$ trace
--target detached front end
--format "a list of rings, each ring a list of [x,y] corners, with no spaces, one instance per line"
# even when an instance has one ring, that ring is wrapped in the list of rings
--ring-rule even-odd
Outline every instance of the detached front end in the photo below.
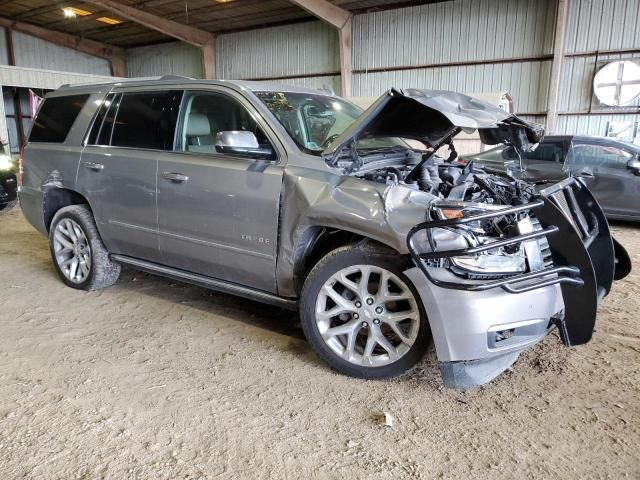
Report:
[[[558,327],[562,341],[568,346],[584,344],[592,338],[598,303],[609,293],[613,280],[628,274],[629,262],[622,247],[612,239],[606,219],[589,191],[579,179],[570,179],[536,193],[524,204],[467,214],[446,204],[448,215],[455,217],[428,221],[415,226],[407,235],[408,248],[417,267],[407,273],[417,287],[428,312],[444,384],[456,388],[468,388],[486,383],[510,366],[522,351],[539,341],[554,327]],[[497,227],[503,233],[486,237],[488,231],[495,232]],[[465,237],[463,241],[451,239],[457,236]]]
[[[470,164],[464,168],[454,163],[456,154],[452,139],[460,132],[478,130],[482,141],[487,144],[506,143],[521,153],[534,149],[543,137],[543,130],[493,106],[454,92],[416,90],[392,90],[377,101],[350,130],[325,153],[328,164],[338,168],[347,151],[356,152],[353,142],[366,137],[401,137],[421,141],[430,148],[417,163],[393,167],[391,174],[382,168],[365,175],[384,178],[391,188],[412,188],[429,195],[425,219],[406,232],[406,246],[415,266],[405,272],[417,289],[426,310],[444,382],[448,387],[469,388],[487,383],[509,367],[523,351],[542,339],[552,329],[557,327],[564,345],[571,346],[583,344],[591,340],[598,305],[609,292],[614,280],[625,277],[630,271],[630,261],[625,249],[612,238],[606,218],[590,191],[579,178],[571,178],[543,190],[507,175],[492,175]],[[450,151],[448,159],[436,158],[436,152],[447,145]],[[362,170],[364,163],[361,159],[352,169]]]

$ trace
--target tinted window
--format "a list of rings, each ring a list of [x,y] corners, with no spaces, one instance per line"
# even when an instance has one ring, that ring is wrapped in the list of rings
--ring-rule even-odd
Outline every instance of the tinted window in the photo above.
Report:
[[[563,150],[561,144],[553,143],[541,143],[533,152],[529,152],[524,155],[528,159],[538,161],[547,161],[557,163],[563,163],[564,157]]]
[[[113,126],[115,122],[115,118],[119,108],[122,98],[122,94],[117,94],[114,98],[106,113],[96,141],[97,144],[102,145],[110,145],[113,131]]]
[[[30,142],[47,142],[60,143],[64,142],[76,118],[88,99],[89,95],[76,95],[70,96],[49,98],[45,100],[34,122],[29,139]]]
[[[107,113],[111,108],[115,98],[116,94],[110,94],[102,103],[98,112],[96,115],[88,140],[88,144],[92,145],[97,144],[105,144],[97,141],[98,140],[103,129],[105,120]],[[110,126],[106,126],[105,130],[110,130]],[[112,110],[111,116],[113,116],[113,112]],[[112,125],[112,119],[110,123]],[[108,145],[108,140],[106,144]],[[109,136],[106,137],[109,139]]]
[[[173,149],[174,136],[177,118],[182,92],[178,91],[161,92],[125,93],[122,97],[116,116],[111,142],[112,146],[166,150]]]
[[[574,144],[572,146],[572,163],[583,166],[596,167],[618,168],[623,169],[627,167],[627,162],[633,158],[633,154],[614,146],[591,144]]]
[[[267,137],[246,108],[233,98],[226,95],[215,93],[190,93],[185,101],[185,118],[182,130],[181,140],[182,150],[192,152],[211,154],[217,153],[215,143],[217,133],[224,131],[246,131],[254,133],[261,149],[273,150]]]

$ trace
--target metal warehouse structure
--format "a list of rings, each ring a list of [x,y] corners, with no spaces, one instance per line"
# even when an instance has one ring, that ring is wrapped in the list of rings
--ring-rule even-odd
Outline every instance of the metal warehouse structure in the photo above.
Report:
[[[100,0],[84,1],[6,0],[0,7],[0,64],[0,85],[51,89],[61,84],[111,76],[148,76],[172,74],[209,78],[264,79],[315,88],[330,87],[346,96],[372,97],[393,86],[449,89],[467,92],[509,91],[513,97],[515,111],[526,118],[545,123],[552,132],[603,135],[610,121],[638,122],[640,99],[625,107],[607,108],[596,100],[591,89],[594,74],[603,64],[618,59],[640,60],[640,0],[460,0],[421,2],[362,0],[264,0]],[[62,8],[76,9],[75,18],[63,18]]]

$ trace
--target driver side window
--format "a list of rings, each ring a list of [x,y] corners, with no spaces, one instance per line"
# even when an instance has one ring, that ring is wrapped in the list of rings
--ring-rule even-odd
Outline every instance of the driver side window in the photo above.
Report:
[[[216,155],[221,153],[216,147],[216,140],[220,132],[237,131],[244,131],[253,133],[256,137],[260,148],[273,150],[272,145],[249,111],[235,99],[227,95],[213,92],[187,92],[183,107],[183,121],[178,151]]]
[[[627,168],[627,162],[633,157],[630,153],[613,146],[590,144],[573,144],[572,151],[573,163],[582,166],[595,167],[614,168],[623,169]]]

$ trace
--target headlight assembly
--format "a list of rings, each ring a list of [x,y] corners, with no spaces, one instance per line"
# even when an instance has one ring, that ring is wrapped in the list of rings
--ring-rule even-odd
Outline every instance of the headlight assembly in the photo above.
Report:
[[[471,279],[489,279],[513,275],[526,272],[528,268],[527,259],[524,248],[519,245],[507,248],[503,247],[475,254],[465,254],[451,257],[445,262],[436,266],[447,267],[456,275]],[[482,225],[478,222],[472,222],[443,228],[435,228],[420,241],[425,249],[432,251],[459,251],[487,244],[504,237],[505,231],[493,231],[495,226]],[[432,215],[441,220],[450,219],[457,219],[485,213],[489,210],[503,209],[505,206],[482,205],[472,204],[465,202],[443,202],[432,207]]]
[[[470,278],[482,279],[524,273],[527,269],[526,258],[522,255],[508,255],[491,252],[474,256],[462,257],[455,257],[451,259],[452,265],[452,271]]]

